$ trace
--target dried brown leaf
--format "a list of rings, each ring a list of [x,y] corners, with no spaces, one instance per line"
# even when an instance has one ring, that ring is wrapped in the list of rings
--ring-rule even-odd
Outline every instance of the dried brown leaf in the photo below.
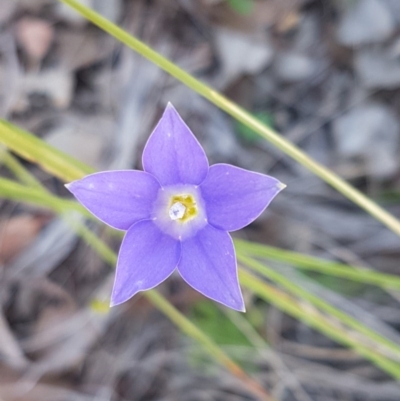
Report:
[[[31,62],[34,63],[41,61],[47,53],[53,40],[54,32],[53,27],[46,21],[42,19],[30,17],[22,17],[16,24],[15,30],[17,42],[26,53]]]
[[[0,262],[6,263],[7,262],[17,255],[30,244],[49,219],[49,216],[39,215],[35,216],[29,215],[21,215],[5,220],[0,220]]]

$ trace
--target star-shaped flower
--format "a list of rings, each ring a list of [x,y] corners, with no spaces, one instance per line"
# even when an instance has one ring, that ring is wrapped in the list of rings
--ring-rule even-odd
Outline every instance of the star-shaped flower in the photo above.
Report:
[[[226,164],[209,165],[204,150],[172,105],[169,103],[161,119],[148,140],[143,153],[143,171],[133,170],[109,171],[91,174],[66,186],[82,204],[99,219],[114,228],[127,231],[120,249],[111,301],[111,306],[123,303],[139,292],[154,288],[170,276],[176,269],[187,283],[202,294],[235,310],[244,311],[245,307],[238,280],[235,252],[231,237],[228,232],[238,230],[248,225],[262,213],[272,200],[285,186],[274,178]]]

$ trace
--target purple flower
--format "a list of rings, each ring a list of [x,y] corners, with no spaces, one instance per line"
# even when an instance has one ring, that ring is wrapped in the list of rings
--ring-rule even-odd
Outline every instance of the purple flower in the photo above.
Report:
[[[248,225],[262,213],[272,200],[285,186],[274,178],[226,164],[216,164],[210,167],[204,150],[172,105],[169,104],[147,143],[143,153],[143,171],[131,170],[99,172],[70,183],[66,186],[88,210],[105,223],[117,229],[127,231],[120,249],[111,301],[112,306],[125,302],[139,292],[154,288],[166,279],[177,269],[184,280],[201,294],[236,310],[245,311],[244,304],[238,280],[235,252],[231,237],[227,232],[238,230]]]

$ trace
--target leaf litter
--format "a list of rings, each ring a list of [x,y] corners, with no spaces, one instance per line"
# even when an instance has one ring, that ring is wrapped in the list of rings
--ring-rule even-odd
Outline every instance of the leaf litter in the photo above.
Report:
[[[253,0],[242,8],[225,1],[136,2],[87,0],[90,5],[259,116],[268,113],[272,126],[313,156],[399,215],[400,183],[399,135],[400,81],[398,54],[400,10],[396,1]],[[140,156],[147,136],[168,101],[173,102],[203,144],[212,163],[225,162],[280,177],[288,186],[280,201],[242,234],[244,238],[376,268],[396,275],[398,268],[398,239],[313,176],[262,141],[242,141],[240,126],[203,100],[63,6],[52,0],[1,1],[0,6],[0,109],[3,116],[88,163],[106,169],[140,168]],[[252,399],[229,374],[193,355],[193,345],[141,298],[107,314],[103,304],[91,304],[92,298],[108,301],[114,274],[64,221],[21,203],[0,202],[1,239],[0,398],[7,400],[84,400],[88,399],[167,400]],[[272,307],[267,307],[249,294],[243,294],[256,312],[251,323],[273,348],[267,352],[256,352],[247,345],[231,346],[233,353],[256,374],[280,401],[398,400],[399,385],[368,362]],[[377,289],[348,286],[346,292],[324,292],[324,286],[336,288],[334,282],[315,278],[312,283],[288,269],[287,274],[322,297],[397,339],[400,319],[397,296]],[[184,312],[190,313],[199,300],[174,277],[161,291]],[[52,192],[67,196],[61,183],[26,163],[26,167]],[[98,224],[90,227],[117,250],[120,241]]]

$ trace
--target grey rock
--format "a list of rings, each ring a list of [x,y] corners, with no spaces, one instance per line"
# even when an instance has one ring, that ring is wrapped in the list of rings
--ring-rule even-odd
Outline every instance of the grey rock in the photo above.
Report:
[[[358,52],[355,59],[355,70],[359,76],[364,87],[371,89],[379,89],[383,88],[388,89],[393,89],[400,86],[400,61],[395,55],[382,48],[378,49],[364,49]]]
[[[354,109],[335,120],[334,127],[334,133],[337,149],[341,157],[348,160],[354,158],[359,158],[361,163],[365,163],[366,167],[366,173],[377,179],[381,179],[388,178],[394,174],[398,168],[399,164],[398,152],[397,151],[398,145],[399,123],[393,114],[385,105],[370,103]]]
[[[352,46],[356,47],[365,44],[382,42],[391,36],[395,28],[395,21],[385,4],[381,1],[375,0],[358,0],[355,5],[350,8],[343,16],[339,24],[337,32],[337,38],[340,43],[347,46]]]
[[[29,72],[21,76],[17,87],[15,98],[11,106],[11,110],[19,112],[26,111],[29,107],[29,95],[33,93],[38,93],[46,95],[51,101],[56,108],[63,109],[68,108],[72,100],[74,87],[74,78],[71,72],[64,68],[60,67],[46,70]]]
[[[310,78],[316,70],[315,63],[311,59],[304,55],[297,52],[286,52],[279,55],[274,63],[274,70],[277,77],[283,81],[292,82],[298,82]]]
[[[72,118],[67,119],[48,133],[45,138],[46,142],[52,146],[91,166],[98,168],[102,167],[103,152],[110,140],[112,133],[115,129],[115,125],[111,118],[107,116],[89,117],[82,123],[77,116],[72,116]]]
[[[0,0],[0,24],[3,24],[7,22],[7,21],[12,15],[17,5],[16,3],[6,0]]]
[[[243,74],[254,74],[259,72],[271,62],[273,54],[273,50],[267,36],[250,34],[224,28],[218,28],[215,32],[216,45],[222,66],[222,71],[216,83],[221,89]]]
[[[389,11],[392,17],[399,26],[400,22],[400,2],[397,0],[381,0],[381,1],[386,7]]]

